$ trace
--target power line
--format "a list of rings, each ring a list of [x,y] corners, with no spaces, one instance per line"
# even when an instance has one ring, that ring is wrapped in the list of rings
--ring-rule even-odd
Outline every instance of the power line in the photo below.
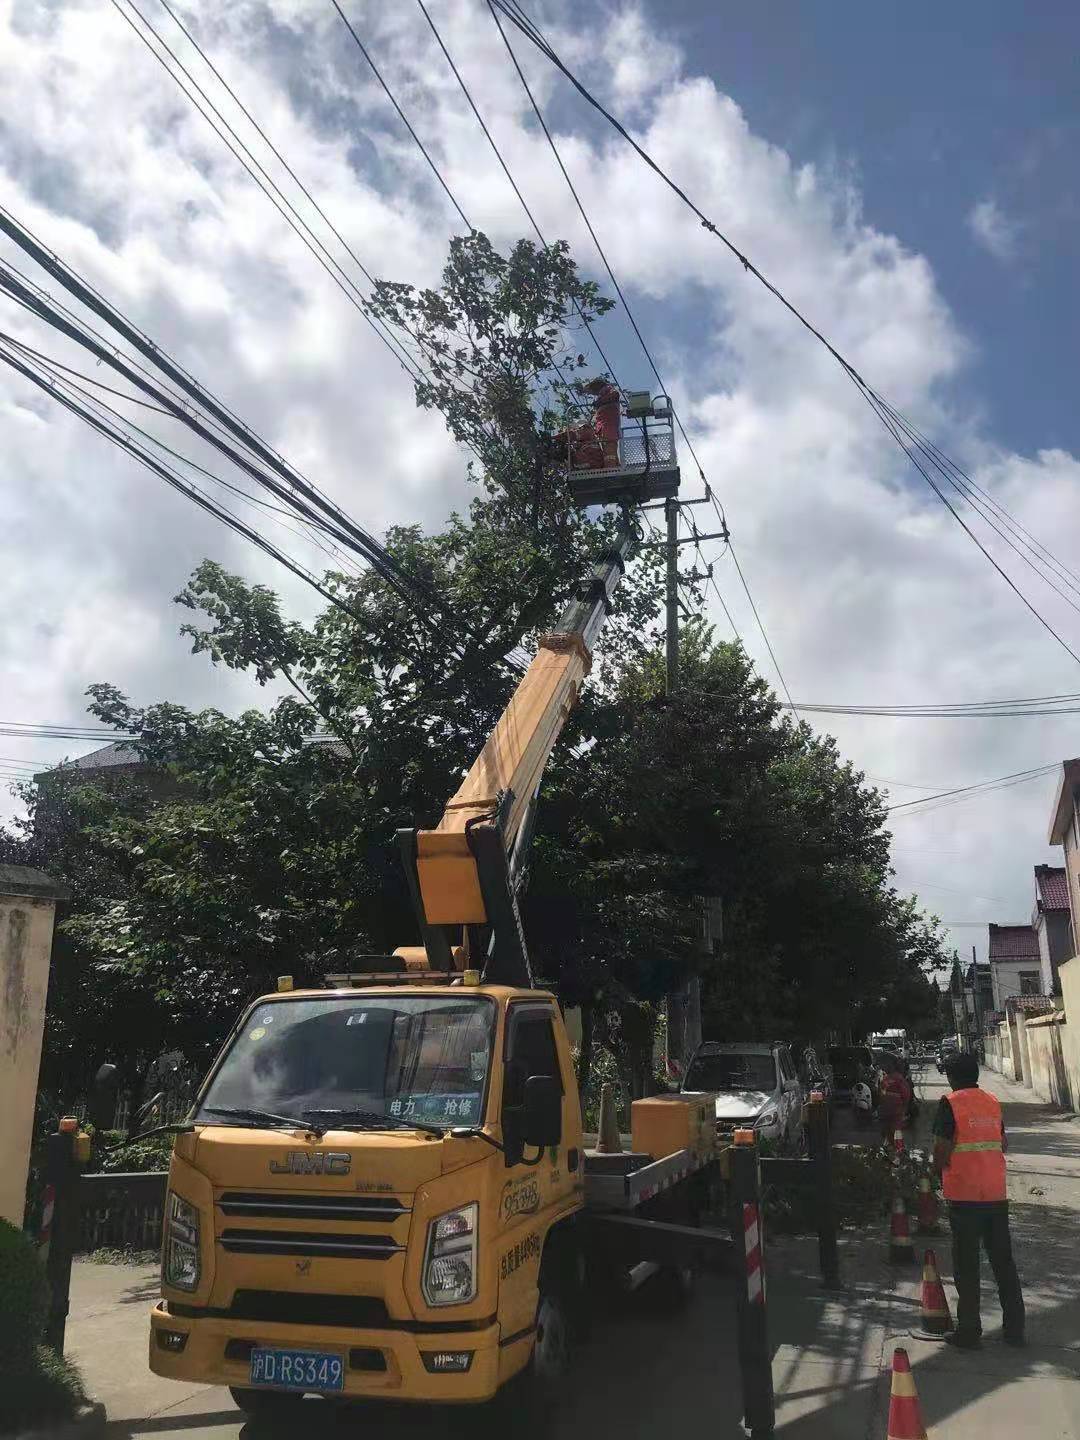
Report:
[[[250,541],[307,583],[331,604],[356,618],[352,609],[318,581],[313,574],[211,497],[199,487],[186,481],[176,472],[158,461],[128,436],[87,410],[70,396],[65,394],[57,382],[36,372],[20,358],[0,345],[0,359],[55,399],[59,403],[182,494]]]
[[[1059,769],[1059,762],[1051,764],[960,787],[956,787],[928,796],[887,807],[887,814],[903,810],[921,814],[927,812],[921,807],[927,807],[936,802],[959,796],[969,795],[975,792],[988,793],[994,790],[1007,787],[1012,784],[1023,783],[1049,774]],[[919,807],[917,811],[913,811],[913,807]]]
[[[382,321],[368,313],[367,299],[282,191],[165,40],[132,0],[127,0],[128,5],[213,113],[214,120],[122,8],[118,0],[110,0],[114,8],[207,122],[301,240],[351,304],[415,382],[418,377],[411,359]],[[251,123],[255,123],[223,80],[224,87]],[[346,246],[365,277],[375,283],[366,269]],[[196,46],[208,65],[204,52]],[[310,193],[301,185],[310,200]]]
[[[206,389],[180,369],[166,352],[138,332],[123,315],[89,287],[57,257],[46,251],[7,211],[0,206],[0,228],[85,306],[102,318],[130,344],[153,362],[156,367],[259,459],[261,466],[251,464],[176,402],[170,400],[112,354],[58,315],[47,302],[35,299],[0,266],[0,287],[22,300],[30,310],[95,354],[141,390],[171,409],[176,416],[260,483],[311,518],[321,514],[334,522],[336,537],[363,557],[401,597],[452,615],[448,602],[428,583],[406,569],[369,533],[275,453],[248,425],[232,416]],[[437,629],[430,615],[418,609],[421,620]]]
[[[537,221],[478,108],[468,87],[450,53],[423,0],[416,1],[469,105],[472,112],[543,247],[548,250],[548,243]],[[590,323],[578,302],[574,299],[573,304],[601,359],[616,385],[621,389],[614,367],[604,351]],[[570,387],[559,367],[554,366],[564,385]]]
[[[666,395],[667,389],[626,296],[615,274],[577,190],[568,172],[542,111],[526,78],[493,4],[488,0],[488,8],[535,115],[616,293],[660,389]],[[703,469],[678,412],[673,409],[673,414],[683,440],[697,468],[701,481],[707,485]]]
[[[797,719],[802,719],[798,709],[793,702],[789,688],[781,670],[774,651],[755,603],[733,545],[729,539],[728,545],[735,566],[758,627],[790,707]]]
[[[1080,658],[1027,598],[970,529],[905,443],[884,408],[885,403],[830,341],[700,208],[574,74],[519,8],[513,8],[504,0],[488,0],[549,59],[579,93],[620,135],[649,167],[698,219],[702,226],[716,237],[751,275],[780,302],[799,323],[823,346],[842,368],[932,489],[984,556],[1043,626],[1078,664]]]
[[[431,156],[411,124],[350,21],[345,14],[337,0],[331,0],[332,4],[389,100],[432,171],[436,179],[469,232],[473,232],[474,228],[455,197]]]

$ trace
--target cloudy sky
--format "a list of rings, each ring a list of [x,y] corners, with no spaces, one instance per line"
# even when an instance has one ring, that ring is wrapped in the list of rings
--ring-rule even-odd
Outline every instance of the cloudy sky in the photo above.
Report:
[[[1080,104],[1068,62],[1080,40],[1080,16],[1053,2],[1020,8],[959,2],[947,28],[929,3],[844,7],[667,0],[661,5],[549,1],[532,7],[557,48],[697,202],[890,400],[935,439],[1032,534],[1073,567],[1080,505],[1080,413],[1075,405]],[[726,513],[744,570],[794,700],[868,706],[1080,692],[1079,666],[1023,606],[899,452],[839,368],[520,38],[520,58]],[[8,0],[0,5],[0,202],[373,532],[405,519],[436,525],[466,497],[463,460],[432,416],[417,416],[407,378],[144,44],[128,0]],[[86,684],[110,679],[140,703],[164,698],[233,710],[259,697],[254,687],[187,654],[171,598],[203,555],[280,588],[293,614],[312,614],[312,592],[127,459],[5,367],[0,374],[0,721],[81,723]],[[328,0],[169,1],[372,274],[432,282],[459,221]],[[897,881],[950,923],[961,953],[985,952],[985,923],[1030,915],[1033,864],[1055,858],[1045,844],[1054,777],[1046,776],[964,802],[894,818]],[[342,3],[470,220],[505,247],[529,227],[415,3]],[[1072,716],[1035,719],[929,720],[818,716],[867,775],[890,786],[894,803],[1055,762],[1080,750]],[[568,238],[584,270],[599,276],[598,261],[482,0],[431,0],[430,10],[546,234]],[[349,261],[157,0],[137,0],[144,14],[347,269]],[[967,521],[1044,617],[1080,652],[1080,616],[968,510]],[[101,379],[102,371],[4,298],[0,329]],[[773,682],[775,672],[729,558],[720,556],[714,573],[750,653]],[[622,313],[613,311],[599,333],[624,385],[645,388],[652,380]],[[90,747],[3,738],[0,776]],[[325,560],[304,538],[263,526],[313,569]],[[5,239],[0,255],[39,281],[30,261]],[[171,421],[142,414],[146,427],[175,443]]]

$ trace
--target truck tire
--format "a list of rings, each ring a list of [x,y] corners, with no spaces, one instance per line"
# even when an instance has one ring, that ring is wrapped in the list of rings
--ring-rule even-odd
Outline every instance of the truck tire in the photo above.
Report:
[[[539,1396],[550,1402],[562,1392],[566,1378],[570,1371],[574,1346],[573,1334],[574,1326],[569,1308],[559,1291],[541,1289],[537,1309],[536,1332],[530,1366],[530,1384]]]
[[[252,1419],[286,1421],[293,1417],[295,1411],[303,1401],[303,1395],[293,1392],[230,1386],[230,1394],[236,1406]]]

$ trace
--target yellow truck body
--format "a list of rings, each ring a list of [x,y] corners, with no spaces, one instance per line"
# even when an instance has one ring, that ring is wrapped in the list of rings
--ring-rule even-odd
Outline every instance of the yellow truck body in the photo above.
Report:
[[[488,1398],[529,1361],[535,1332],[541,1264],[552,1265],[553,1235],[566,1250],[559,1264],[575,1263],[572,1225],[583,1204],[584,1164],[578,1091],[569,1048],[555,999],[547,992],[440,985],[289,993],[262,998],[247,1010],[205,1084],[193,1131],[176,1139],[166,1204],[162,1297],[151,1316],[150,1367],[165,1377],[248,1388],[253,1350],[274,1348],[341,1359],[341,1395],[474,1403]],[[507,1062],[516,1036],[528,1035],[530,1050],[541,1053],[549,1033],[563,1092],[560,1143],[514,1163],[479,1136],[327,1126],[318,1136],[299,1124],[290,1131],[199,1118],[226,1056],[245,1047],[256,1068],[290,1014],[278,1008],[305,1003],[357,1018],[375,1004],[394,1005],[459,999],[491,1007],[490,1052],[485,1058],[481,1106],[469,1124],[502,1145],[508,1126]],[[423,1282],[436,1218],[476,1205],[474,1294],[463,1303],[433,1304]],[[183,1285],[169,1271],[178,1225],[197,1250],[197,1263],[182,1250]]]

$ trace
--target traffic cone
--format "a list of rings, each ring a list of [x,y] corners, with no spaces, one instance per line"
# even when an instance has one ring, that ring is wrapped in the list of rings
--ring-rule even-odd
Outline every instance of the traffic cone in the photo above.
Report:
[[[953,1324],[944,1288],[937,1269],[935,1252],[927,1249],[924,1254],[921,1301],[921,1331],[926,1336],[943,1337],[953,1330]]]
[[[931,1180],[927,1175],[919,1180],[917,1200],[917,1233],[924,1235],[934,1235],[939,1233],[939,1221],[938,1204]]]
[[[599,1125],[596,1150],[603,1154],[616,1154],[622,1152],[622,1143],[618,1125],[614,1086],[610,1083],[604,1083],[601,1088]]]
[[[887,1440],[927,1440],[926,1430],[922,1418],[917,1392],[910,1368],[909,1358],[905,1349],[898,1348],[894,1350],[891,1381],[890,1405],[887,1429]]]
[[[905,1203],[901,1195],[897,1194],[894,1198],[890,1222],[889,1264],[914,1264],[915,1256],[909,1226]]]

